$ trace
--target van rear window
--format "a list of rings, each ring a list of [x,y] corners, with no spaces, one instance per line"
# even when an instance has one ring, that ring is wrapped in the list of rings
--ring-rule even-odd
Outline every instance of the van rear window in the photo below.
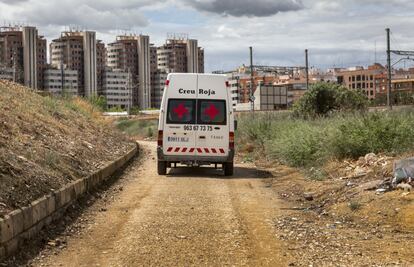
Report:
[[[169,99],[168,103],[167,118],[167,123],[170,124],[194,124],[195,122],[195,100],[191,99]]]
[[[217,125],[226,125],[226,102],[223,100],[198,100],[198,117],[197,122],[198,124]]]

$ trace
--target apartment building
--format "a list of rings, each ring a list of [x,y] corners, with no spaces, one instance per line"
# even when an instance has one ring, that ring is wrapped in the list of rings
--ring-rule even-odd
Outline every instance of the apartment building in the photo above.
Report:
[[[199,47],[198,52],[198,73],[203,73],[205,72],[204,57],[205,56],[204,52],[204,48]]]
[[[150,42],[149,36],[140,35],[137,39],[138,45],[138,71],[139,77],[138,100],[138,106],[142,109],[147,109],[151,107],[151,76],[150,78],[151,73],[150,60]]]
[[[218,71],[220,72],[215,72],[213,73],[219,74],[223,74],[227,76],[227,79],[229,83],[230,91],[231,89],[232,105],[234,109],[238,103],[241,103],[242,95],[241,91],[242,87],[242,85],[240,81],[242,79],[246,80],[245,79],[250,77],[249,75],[245,73],[233,72],[224,72]]]
[[[106,68],[103,74],[103,94],[106,98],[108,108],[118,107],[128,111],[132,106],[132,90],[131,83],[130,79],[132,79],[131,74],[122,70],[118,69],[114,69]]]
[[[158,69],[164,71],[168,72],[189,73],[204,73],[204,51],[202,47],[198,47],[198,41],[193,39],[189,39],[184,36],[175,36],[168,38],[165,44],[157,48],[157,61]]]
[[[264,66],[257,70],[254,70],[253,77],[253,94],[256,98],[256,92],[260,87],[265,88],[265,86],[276,86],[272,95],[276,95],[277,90],[281,87],[286,88],[289,96],[289,101],[279,101],[279,104],[275,99],[272,103],[264,99],[268,96],[268,92],[258,92],[257,98],[263,96],[263,97],[255,102],[267,105],[267,107],[260,107],[259,109],[270,109],[269,105],[275,105],[275,108],[280,108],[297,101],[306,93],[307,87],[305,72],[299,67],[268,67]],[[237,108],[243,107],[249,110],[250,96],[252,78],[249,67],[243,66],[234,71],[229,72],[217,71],[214,73],[226,74],[231,88],[233,101],[233,106],[237,106]],[[333,82],[337,80],[334,72],[326,72],[316,69],[310,69],[309,82],[311,84],[324,81],[325,82]],[[280,103],[284,102],[284,106]]]
[[[96,50],[97,56],[96,54],[97,63],[96,67],[97,71],[97,91],[98,95],[102,95],[103,93],[103,76],[105,71],[106,63],[106,47],[104,43],[100,40],[97,40],[96,45]]]
[[[150,44],[150,69],[151,97],[151,106],[152,108],[157,107],[159,107],[159,95],[160,91],[159,89],[155,89],[156,87],[158,88],[159,86],[157,79],[158,79],[157,74],[158,76],[157,59],[157,48],[154,44]]]
[[[228,78],[230,89],[231,90],[232,104],[233,110],[236,106],[238,102],[239,104],[239,77],[230,77],[232,78]]]
[[[44,90],[54,95],[78,95],[78,72],[75,70],[63,69],[48,67],[44,72]]]
[[[385,77],[386,68],[380,64],[376,63],[377,64],[372,65],[367,68],[361,67],[356,67],[350,68],[344,71],[337,72],[337,80],[339,84],[342,84],[348,88],[362,91],[366,95],[368,99],[375,99],[377,93],[379,93],[387,89],[382,85],[380,85],[380,81]]]
[[[248,103],[250,100],[251,83],[251,79],[250,74],[246,76],[239,79],[239,102],[242,103]],[[253,77],[253,95],[258,85],[266,85],[273,84],[277,80],[277,76],[269,74],[264,74],[258,75],[256,72]]]
[[[151,82],[152,86],[151,101],[151,106],[157,108],[160,106],[161,99],[163,92],[165,83],[168,73],[204,73],[204,49],[198,46],[198,41],[194,39],[188,39],[188,37],[184,35],[170,35],[167,39],[164,45],[157,47],[151,47],[150,51],[151,55],[151,72],[152,78]]]
[[[98,40],[96,40],[96,33],[92,31],[64,31],[58,39],[53,40],[50,45],[50,62],[53,68],[59,68],[61,65],[70,70],[76,70],[78,74],[78,80],[79,84],[78,89],[78,95],[89,97],[95,95],[97,95],[100,90],[97,86],[102,83],[98,81],[98,70],[102,71],[104,67],[103,65],[105,52],[105,46]]]
[[[14,70],[15,69],[11,68],[0,67],[0,80],[4,80],[13,81],[14,77]]]
[[[168,73],[165,71],[160,71],[157,71],[154,76],[153,87],[152,101],[152,107],[157,108],[159,108],[160,107],[163,94],[165,85],[165,81],[167,80]]]
[[[151,108],[151,74],[155,72],[155,68],[150,66],[152,61],[155,65],[154,51],[149,42],[149,36],[141,35],[124,35],[117,37],[115,42],[108,44],[107,49],[107,57],[106,62],[108,67],[130,73],[132,86],[132,105],[143,109]]]
[[[0,27],[0,69],[3,69],[3,73],[7,72],[10,73],[10,69],[14,70],[12,80],[34,89],[43,89],[43,72],[46,66],[46,41],[43,36],[39,36],[36,28],[29,26],[9,26],[7,27]]]

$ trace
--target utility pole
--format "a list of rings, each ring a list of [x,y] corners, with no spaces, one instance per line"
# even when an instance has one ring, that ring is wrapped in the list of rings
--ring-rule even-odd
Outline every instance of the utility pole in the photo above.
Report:
[[[250,45],[250,64],[251,78],[250,89],[249,100],[251,103],[251,111],[254,112],[254,96],[253,92],[254,86],[254,78],[253,73],[254,69],[253,64],[253,49]]]
[[[392,67],[398,63],[403,60],[412,60],[414,56],[414,51],[412,50],[391,50],[390,37],[390,29],[388,28],[386,29],[387,37],[387,70],[388,68],[387,77],[387,88],[388,86],[387,93],[387,104],[391,110],[392,108],[393,97],[392,78]],[[393,64],[391,66],[391,54],[394,54],[398,56],[403,56],[407,58],[402,58],[397,61]]]
[[[308,53],[308,49],[305,49],[305,64],[306,68],[305,66],[306,74],[306,89],[309,90],[309,68]]]
[[[387,77],[388,81],[387,82],[388,86],[387,91],[387,104],[390,109],[392,109],[392,101],[391,96],[392,96],[391,92],[392,80],[391,82],[392,76],[391,67],[392,69],[391,62],[391,56],[390,37],[390,29],[388,28],[386,29],[387,37],[387,69],[388,73]]]

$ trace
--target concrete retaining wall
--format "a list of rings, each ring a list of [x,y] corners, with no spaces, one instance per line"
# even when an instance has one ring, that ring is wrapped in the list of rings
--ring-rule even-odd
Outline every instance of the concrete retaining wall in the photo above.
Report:
[[[33,237],[45,226],[61,217],[65,212],[68,206],[83,194],[94,189],[118,170],[124,166],[131,158],[137,154],[138,150],[138,145],[125,155],[119,158],[105,167],[89,176],[78,180],[66,185],[62,188],[52,193],[34,201],[28,206],[13,211],[0,220],[0,260],[10,256],[17,252],[19,247],[24,241]]]

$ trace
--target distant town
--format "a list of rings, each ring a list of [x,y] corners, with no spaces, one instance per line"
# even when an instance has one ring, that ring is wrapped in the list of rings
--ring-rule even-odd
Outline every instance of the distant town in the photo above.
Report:
[[[156,46],[150,42],[150,37],[145,35],[119,35],[112,43],[106,44],[96,38],[96,32],[74,30],[62,32],[61,36],[51,41],[48,48],[46,39],[40,35],[35,27],[23,26],[0,27],[0,78],[17,82],[36,90],[48,92],[54,95],[61,95],[65,94],[89,97],[97,95],[106,97],[108,108],[117,107],[124,110],[134,107],[141,109],[155,108],[159,107],[167,73],[174,72],[204,73],[204,49],[198,46],[197,40],[190,39],[184,34],[170,34],[164,45]],[[49,62],[47,58],[49,48]]]
[[[23,26],[2,26],[0,30],[0,78],[23,84],[33,89],[56,95],[71,95],[88,97],[97,96],[105,97],[108,109],[115,108],[122,110],[159,108],[166,78],[169,73],[204,73],[204,49],[198,45],[198,41],[183,34],[169,34],[164,44],[157,46],[150,41],[150,35],[117,35],[113,43],[105,44],[96,38],[96,32],[73,30],[63,32],[47,46],[47,40],[38,33],[37,27]],[[357,66],[349,68],[335,68],[324,70],[313,68],[281,66],[242,66],[230,71],[215,71],[213,72],[227,75],[232,94],[233,106],[236,110],[272,110],[287,108],[303,96],[310,85],[319,82],[325,82],[342,84],[351,90],[361,90],[373,105],[386,105],[388,86],[387,67],[373,61],[369,67]],[[392,104],[409,104],[413,102],[414,88],[414,68],[408,69],[392,69]]]

